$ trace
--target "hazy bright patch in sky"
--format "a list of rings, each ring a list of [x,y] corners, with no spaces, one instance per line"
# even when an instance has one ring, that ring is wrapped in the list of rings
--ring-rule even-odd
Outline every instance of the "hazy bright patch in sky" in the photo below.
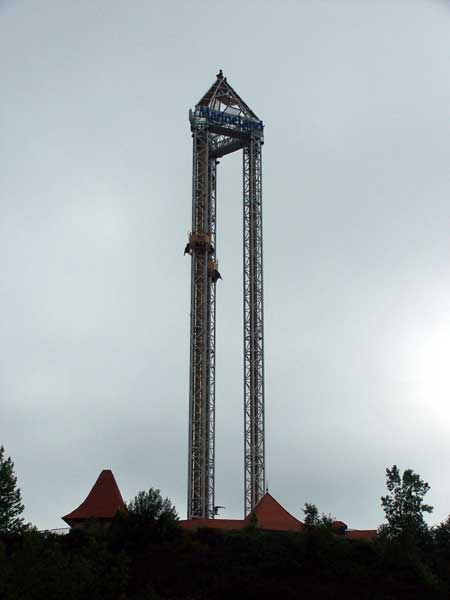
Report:
[[[97,0],[0,0],[0,53],[1,57],[0,134],[0,314],[3,345],[0,364],[0,441],[15,461],[28,519],[41,527],[61,527],[59,517],[81,503],[102,468],[112,468],[126,500],[152,485],[171,497],[184,517],[186,507],[190,264],[183,251],[191,222],[191,142],[187,114],[222,69],[230,82],[266,124],[263,164],[268,477],[270,492],[297,517],[306,500],[357,528],[379,525],[385,468],[393,463],[416,470],[432,485],[428,501],[436,507],[430,521],[437,522],[450,512],[449,368],[450,338],[450,79],[450,4],[440,0],[302,0],[279,2],[180,2]],[[217,503],[227,507],[222,517],[241,516],[243,504],[241,157],[235,154],[220,161],[218,185],[218,254],[223,280],[218,285],[217,378]]]

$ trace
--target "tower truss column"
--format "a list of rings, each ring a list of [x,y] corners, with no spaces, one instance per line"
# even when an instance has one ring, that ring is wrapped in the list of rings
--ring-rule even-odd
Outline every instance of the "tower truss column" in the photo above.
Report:
[[[261,152],[264,124],[231,86],[220,70],[213,84],[189,113],[193,142],[192,228],[185,251],[191,256],[191,321],[189,414],[188,518],[214,518],[215,438],[215,393],[216,281],[221,278],[216,259],[216,175],[218,159],[242,149],[244,158],[244,394],[245,432],[245,514],[250,513],[264,494],[265,479],[264,446],[264,407],[262,229]]]
[[[191,276],[191,340],[190,363],[190,391],[189,406],[190,412],[188,482],[188,518],[209,518],[214,516],[215,437],[215,281],[212,275],[215,267],[216,207],[216,159],[210,155],[210,143],[208,130],[202,127],[193,130],[193,183],[192,228],[189,244],[192,259]]]
[[[245,515],[249,514],[264,494],[265,490],[265,446],[264,423],[264,329],[263,302],[263,244],[262,221],[262,174],[261,151],[262,142],[260,138],[252,138],[243,150],[243,258],[244,284],[243,318],[244,324],[244,465]]]

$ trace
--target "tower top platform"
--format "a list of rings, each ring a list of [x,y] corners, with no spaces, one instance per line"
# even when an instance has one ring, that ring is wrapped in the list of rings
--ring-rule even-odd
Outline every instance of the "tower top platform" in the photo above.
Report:
[[[189,117],[192,129],[207,127],[211,133],[220,136],[235,138],[245,141],[249,139],[250,135],[255,136],[262,139],[264,124],[255,113],[245,102],[228,82],[221,71],[216,75],[216,80],[209,89],[196,104],[194,111],[190,111]]]
[[[216,80],[213,84],[196,105],[196,109],[200,107],[207,107],[211,110],[221,112],[234,116],[238,116],[259,121],[260,120],[254,112],[237,93],[228,82],[221,71],[216,75]]]

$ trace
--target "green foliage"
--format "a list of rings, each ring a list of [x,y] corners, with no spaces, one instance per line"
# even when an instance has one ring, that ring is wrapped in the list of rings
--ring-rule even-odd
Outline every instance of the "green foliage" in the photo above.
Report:
[[[304,507],[302,510],[304,514],[304,525],[308,527],[313,527],[318,526],[319,522],[319,513],[318,509],[316,505],[311,503],[305,503]]]
[[[174,506],[168,498],[163,499],[159,489],[150,488],[148,491],[141,491],[136,495],[134,499],[129,502],[127,507],[130,515],[144,521],[154,521],[166,518],[177,520],[178,516]]]
[[[181,533],[177,512],[169,499],[161,496],[160,490],[151,488],[147,492],[143,491],[139,492],[132,501],[128,504],[126,512],[117,513],[111,527],[111,538],[114,547],[122,549],[132,555],[139,553],[150,544],[175,541],[180,537]]]
[[[432,564],[435,572],[440,579],[447,582],[448,587],[450,587],[450,516],[437,526],[433,528],[431,532],[432,544],[431,548],[432,552]]]
[[[335,520],[330,514],[327,515],[323,513],[319,516],[319,511],[316,505],[311,503],[305,503],[304,507],[302,510],[305,516],[303,521],[305,526],[308,528],[319,528],[323,529],[330,530]]]
[[[450,555],[450,515],[446,520],[442,522],[437,526],[433,530],[433,536],[436,542],[441,546],[447,548]]]
[[[402,600],[450,598],[449,561],[442,560],[435,566],[434,545],[419,559],[397,552],[398,542],[375,543],[348,540],[319,528],[310,533],[269,532],[258,530],[251,536],[245,531],[224,532],[208,529],[181,533],[177,539],[149,538],[146,531],[143,545],[117,545],[114,528],[93,527],[74,530],[64,537],[32,530],[0,536],[0,600],[170,600],[195,600],[241,598],[252,600],[269,597],[293,600],[298,598],[364,600],[379,598]],[[121,515],[124,538],[127,542],[133,533],[126,515]]]
[[[428,527],[424,519],[424,513],[432,513],[433,507],[424,503],[424,497],[430,488],[429,484],[422,480],[420,476],[410,469],[405,470],[401,476],[398,466],[394,465],[391,469],[386,469],[386,485],[389,493],[381,498],[381,503],[386,516],[387,524],[382,525],[379,530],[379,534],[386,539],[403,539],[411,541],[416,540],[428,533]]]
[[[253,533],[257,531],[258,527],[258,521],[257,516],[255,512],[251,512],[250,517],[246,526],[245,527],[245,531],[248,533]]]
[[[20,516],[24,509],[22,502],[20,489],[17,486],[17,479],[14,472],[14,463],[10,457],[5,458],[4,447],[0,445],[0,533],[13,532],[18,532],[24,529],[24,525],[23,520]]]
[[[87,598],[91,600],[118,600],[126,591],[129,561],[123,553],[112,553],[108,546],[108,542],[104,532],[99,538],[88,531],[72,530],[67,536],[59,536],[46,532],[41,532],[31,529],[20,534],[10,535],[5,541],[5,560],[0,559],[0,597],[4,600],[80,600]]]

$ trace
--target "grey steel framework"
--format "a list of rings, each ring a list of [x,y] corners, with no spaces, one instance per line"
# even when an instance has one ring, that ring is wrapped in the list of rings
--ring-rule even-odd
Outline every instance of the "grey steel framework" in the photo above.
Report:
[[[244,357],[245,515],[252,510],[264,493],[265,480],[264,435],[263,287],[262,230],[261,148],[263,143],[263,124],[229,84],[220,71],[215,82],[189,115],[193,140],[192,228],[185,251],[191,256],[191,319],[189,423],[188,502],[188,518],[215,518],[215,380],[216,284],[220,276],[216,255],[216,174],[218,158],[243,148],[244,171],[243,186],[244,305]]]
[[[243,150],[243,187],[244,191],[243,214],[244,229],[243,242],[244,298],[243,309],[244,335],[244,391],[245,431],[244,435],[245,475],[245,515],[250,512],[265,492],[264,379],[264,341],[263,302],[262,211],[261,152],[261,140],[253,138]]]

